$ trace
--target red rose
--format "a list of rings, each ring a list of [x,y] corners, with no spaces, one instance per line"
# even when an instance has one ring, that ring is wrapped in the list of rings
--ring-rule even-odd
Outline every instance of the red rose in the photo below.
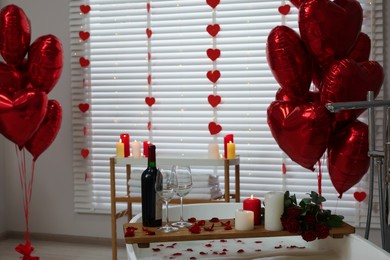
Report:
[[[301,213],[301,209],[300,208],[290,207],[287,209],[287,213],[289,217],[293,217],[295,218],[299,217]]]
[[[289,221],[286,222],[286,230],[291,233],[298,233],[300,231],[301,227],[301,226],[298,220],[294,218],[289,218]]]
[[[320,239],[324,239],[328,237],[330,232],[328,227],[322,224],[320,224],[316,226],[316,230],[315,231],[317,235],[317,238]]]
[[[310,229],[308,230],[306,230],[302,232],[302,238],[306,241],[308,242],[313,241],[317,238],[317,235],[315,231]]]
[[[311,213],[312,212],[307,212],[305,216],[304,217],[304,221],[303,219],[304,223],[305,223],[310,226],[315,226],[316,223],[316,219],[315,214]]]

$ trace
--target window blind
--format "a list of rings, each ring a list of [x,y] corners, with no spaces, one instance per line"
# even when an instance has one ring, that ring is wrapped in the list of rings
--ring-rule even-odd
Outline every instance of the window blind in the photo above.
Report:
[[[115,155],[115,145],[121,133],[129,133],[132,141],[150,140],[157,146],[157,157],[207,157],[208,144],[218,142],[221,153],[223,149],[223,137],[227,134],[233,134],[240,161],[241,200],[252,195],[263,199],[265,192],[287,190],[301,198],[311,191],[317,191],[319,167],[313,173],[292,162],[280,149],[270,133],[266,117],[268,105],[274,100],[278,86],[270,70],[266,58],[266,41],[269,33],[274,27],[284,24],[298,32],[298,9],[287,1],[223,0],[214,11],[205,1],[193,0],[168,0],[150,1],[150,12],[146,11],[148,0],[99,0],[81,1],[70,1],[70,22],[72,57],[71,61],[73,102],[74,184],[75,210],[79,212],[98,213],[108,213],[110,208],[109,158]],[[322,194],[327,200],[323,206],[335,213],[344,215],[346,221],[357,226],[365,224],[365,203],[354,200],[353,192],[360,189],[367,190],[366,178],[339,199],[328,176],[325,156],[322,160]],[[361,0],[361,4],[364,9],[364,31],[370,36],[372,43],[371,59],[383,62],[383,49],[382,0],[371,1]],[[123,168],[117,167],[117,195],[125,195],[125,174]],[[212,171],[223,178],[223,169],[199,167],[192,169],[194,174]],[[214,62],[208,58],[205,51],[210,48],[221,50],[221,56]],[[215,85],[205,76],[209,70],[219,70],[221,75]],[[208,24],[219,24],[221,29],[216,37],[211,37],[206,30]],[[208,95],[219,95],[222,102],[214,109],[208,102]],[[208,126],[211,121],[223,127],[217,135],[210,134]],[[285,4],[291,4],[290,14],[283,16],[278,11],[278,7]],[[155,97],[155,104],[150,107],[145,103],[145,97]],[[86,40],[80,39],[79,31],[90,32],[90,37]],[[80,6],[88,4],[91,9],[87,14],[80,12]],[[88,59],[91,63],[85,67],[80,66],[80,58]],[[86,112],[80,111],[79,104],[90,106]],[[148,38],[145,31],[149,27],[152,31],[152,36]],[[377,110],[379,126],[383,112]],[[90,152],[86,158],[81,155],[82,150]],[[286,165],[286,174],[282,174],[282,162]],[[373,224],[378,223],[377,215],[374,214]],[[143,167],[132,169],[141,172]],[[233,177],[230,189],[234,190]],[[135,213],[140,208],[136,204]],[[147,79],[150,74],[150,85]]]

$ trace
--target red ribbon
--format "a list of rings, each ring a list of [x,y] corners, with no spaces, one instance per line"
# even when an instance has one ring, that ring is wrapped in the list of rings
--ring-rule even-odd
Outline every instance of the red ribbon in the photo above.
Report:
[[[36,256],[31,256],[31,254],[34,250],[34,247],[31,246],[31,242],[29,241],[27,241],[26,244],[20,244],[14,249],[19,253],[23,255],[23,256],[22,260],[38,260],[41,258]]]

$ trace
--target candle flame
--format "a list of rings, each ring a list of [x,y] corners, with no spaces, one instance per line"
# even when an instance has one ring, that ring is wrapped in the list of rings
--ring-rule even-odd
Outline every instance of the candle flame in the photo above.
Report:
[[[253,193],[251,196],[251,199],[253,199]]]

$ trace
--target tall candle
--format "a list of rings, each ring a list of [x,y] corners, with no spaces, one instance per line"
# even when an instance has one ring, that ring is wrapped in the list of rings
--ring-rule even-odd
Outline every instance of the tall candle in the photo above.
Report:
[[[227,159],[232,159],[236,158],[236,148],[235,143],[231,142],[230,141],[227,145]]]
[[[121,141],[120,139],[119,142],[116,143],[116,156],[119,158],[123,158],[124,156],[124,145]]]
[[[254,215],[253,211],[250,211],[241,209],[237,209],[235,213],[235,229],[238,230],[242,231],[247,230],[253,230],[254,228],[254,223],[253,221]]]
[[[133,142],[132,143],[132,154],[134,158],[139,158],[141,154],[141,147],[140,142],[136,141],[135,141]]]
[[[253,195],[251,195],[251,197],[244,200],[243,203],[243,209],[245,210],[249,210],[254,212],[254,225],[258,225],[260,224],[261,216],[260,212],[261,210],[261,201],[258,199],[257,198],[253,198]]]
[[[121,140],[124,145],[124,157],[129,157],[130,155],[130,135],[128,134],[121,134],[120,137]]]
[[[219,148],[218,144],[209,144],[208,149],[208,158],[213,159],[219,159]]]
[[[233,134],[229,134],[225,136],[224,139],[224,158],[227,158],[227,144],[230,142],[234,143],[234,138]]]
[[[145,157],[148,157],[148,148],[149,144],[152,144],[148,141],[144,141],[143,144],[143,152]]]
[[[279,231],[283,230],[281,219],[284,209],[284,193],[282,192],[270,192],[265,194],[265,214],[264,227],[266,230],[273,231]]]

